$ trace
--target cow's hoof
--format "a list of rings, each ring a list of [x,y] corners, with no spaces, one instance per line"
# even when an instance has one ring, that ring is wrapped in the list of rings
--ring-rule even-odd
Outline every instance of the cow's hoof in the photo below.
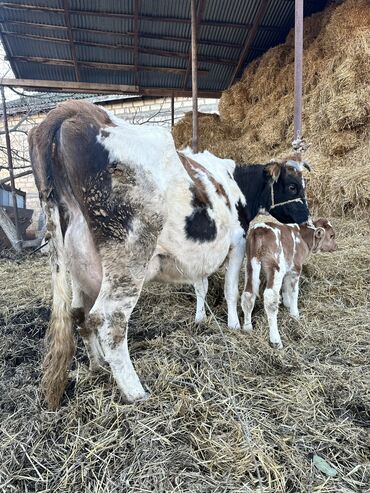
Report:
[[[294,320],[299,321],[300,317],[299,312],[291,312],[290,315]]]
[[[271,342],[270,340],[270,347],[274,349],[282,350],[283,348],[283,344],[280,342]]]
[[[207,320],[205,316],[200,316],[202,317],[196,317],[194,321],[194,322],[196,325],[200,325],[205,324]]]
[[[149,399],[150,395],[150,393],[143,390],[142,392],[138,393],[135,395],[130,395],[130,396],[122,394],[123,400],[128,404],[133,404],[141,402],[143,402]]]
[[[232,323],[228,323],[228,328],[234,330],[238,330],[242,327],[240,327],[240,323],[238,322],[234,322]]]
[[[244,324],[243,326],[243,330],[248,333],[252,333],[253,332],[253,328],[252,324]]]
[[[227,324],[229,329],[235,329],[239,330],[241,327],[240,328],[240,323],[238,318],[235,314],[235,316],[230,316],[229,314],[228,319],[228,324]]]

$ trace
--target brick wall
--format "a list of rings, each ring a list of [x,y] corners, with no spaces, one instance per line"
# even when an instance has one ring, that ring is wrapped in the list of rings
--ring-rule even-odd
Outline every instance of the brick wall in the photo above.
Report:
[[[157,98],[145,99],[124,100],[115,102],[111,102],[102,106],[111,111],[116,115],[134,124],[144,124],[159,125],[171,128],[171,98]],[[41,209],[39,201],[38,194],[33,175],[32,174],[27,176],[16,179],[16,187],[21,190],[26,192],[26,207],[34,210],[32,223],[28,231],[29,234],[37,234],[41,226]],[[23,133],[11,133],[11,143],[12,149],[29,160],[28,151],[27,136]],[[175,98],[175,122],[182,118],[185,113],[192,110],[192,102],[190,98]],[[212,99],[198,98],[198,110],[202,112],[213,112],[217,111],[218,105],[218,100]],[[27,131],[34,126],[40,123],[45,118],[45,113],[29,117],[19,128],[23,131]],[[24,115],[22,114],[8,117],[9,128],[14,127]],[[0,166],[7,166],[7,157],[5,152],[0,152]],[[18,168],[26,164],[20,159],[13,157],[13,167]],[[0,179],[4,177],[8,176],[8,172],[0,167]],[[0,147],[5,149],[5,137],[0,135]],[[17,169],[14,174],[24,171],[24,169]],[[3,124],[1,121],[1,126],[3,129]]]

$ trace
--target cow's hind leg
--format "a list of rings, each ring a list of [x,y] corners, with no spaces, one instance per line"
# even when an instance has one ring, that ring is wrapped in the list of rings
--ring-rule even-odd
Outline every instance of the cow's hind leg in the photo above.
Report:
[[[237,310],[237,303],[239,295],[239,276],[245,253],[245,248],[246,242],[242,232],[239,232],[232,243],[228,257],[225,276],[225,284],[224,288],[228,311],[228,328],[239,329],[240,325]]]
[[[205,307],[205,303],[206,297],[208,290],[208,279],[209,278],[205,277],[194,283],[195,292],[196,294],[196,310],[195,323],[199,324],[205,320],[206,316]]]
[[[103,269],[103,277],[101,289],[97,299],[86,320],[86,324],[90,329],[95,331],[104,358],[111,368],[113,375],[125,401],[130,402],[146,398],[146,393],[140,382],[132,363],[129,355],[127,339],[128,323],[131,314],[138,300],[146,274],[147,265],[154,249],[143,248],[139,245],[126,246],[119,242],[108,241],[100,251]]]
[[[103,357],[96,334],[86,323],[86,319],[94,303],[94,301],[83,291],[78,282],[71,275],[72,293],[72,302],[71,309],[73,322],[78,329],[81,336],[84,342],[87,353],[89,358],[90,368],[91,371],[97,371],[100,367],[105,365],[106,363]]]

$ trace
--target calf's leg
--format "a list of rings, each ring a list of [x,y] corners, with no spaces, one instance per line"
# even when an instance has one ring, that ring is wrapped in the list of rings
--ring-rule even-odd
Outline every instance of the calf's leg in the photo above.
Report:
[[[297,320],[299,319],[298,300],[299,289],[299,285],[300,273],[292,272],[289,276],[289,280],[287,288],[289,293],[289,302],[290,302],[288,307],[290,312],[290,315]]]
[[[284,274],[279,269],[271,269],[266,271],[267,286],[264,292],[264,308],[268,319],[269,329],[269,337],[271,346],[278,349],[282,349],[283,345],[281,339],[278,329],[277,318],[279,303],[279,295]]]
[[[251,332],[253,328],[251,318],[255,302],[256,297],[259,291],[260,276],[261,264],[257,259],[253,258],[247,258],[246,266],[246,270],[245,289],[242,295],[241,299],[241,303],[244,314],[244,324],[243,329],[247,331],[247,332]]]

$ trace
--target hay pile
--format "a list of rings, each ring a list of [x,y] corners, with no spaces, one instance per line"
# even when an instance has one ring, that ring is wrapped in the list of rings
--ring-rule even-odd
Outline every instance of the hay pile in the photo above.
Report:
[[[209,306],[214,315],[202,329],[192,325],[195,305],[192,289],[153,284],[147,285],[132,318],[129,344],[134,363],[143,382],[151,391],[150,400],[136,405],[123,405],[108,372],[95,377],[89,375],[85,353],[80,344],[71,373],[66,399],[58,412],[47,412],[39,402],[40,361],[50,302],[48,265],[45,257],[24,261],[0,259],[0,276],[2,280],[0,357],[2,361],[0,387],[1,430],[0,453],[0,490],[5,493],[37,492],[50,493],[194,492],[335,493],[365,492],[370,484],[369,456],[370,382],[368,329],[370,324],[368,289],[370,281],[370,226],[364,221],[335,220],[340,250],[331,255],[315,255],[305,270],[300,300],[301,322],[293,322],[284,309],[278,314],[285,349],[280,352],[269,348],[265,316],[259,300],[254,317],[256,330],[253,337],[225,329],[226,307],[222,299],[222,278],[218,275],[211,279]],[[338,470],[335,478],[329,478],[311,463],[314,452]]]
[[[333,5],[322,12],[305,19],[304,30],[304,95],[303,136],[312,145],[306,156],[316,170],[310,177],[309,195],[313,209],[325,215],[350,213],[356,217],[366,216],[370,211],[370,5],[368,0],[346,0],[342,3]],[[239,162],[264,162],[274,157],[282,157],[291,151],[290,145],[293,138],[294,32],[292,29],[284,44],[273,48],[248,66],[240,81],[222,94],[219,106],[219,119],[200,114],[200,150],[208,149],[221,157],[230,157]],[[190,143],[191,131],[190,115],[186,115],[175,127],[173,132],[177,146],[181,148]]]

